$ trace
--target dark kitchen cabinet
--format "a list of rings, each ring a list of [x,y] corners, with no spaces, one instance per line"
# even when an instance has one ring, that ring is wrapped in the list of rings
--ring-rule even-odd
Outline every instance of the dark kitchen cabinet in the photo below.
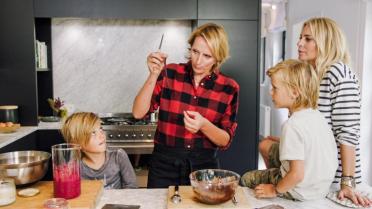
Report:
[[[242,20],[198,20],[196,25],[201,25],[207,22],[212,22],[223,25],[228,34],[230,47],[230,58],[227,62],[223,64],[221,71],[225,74],[235,79],[240,84],[239,108],[237,117],[238,125],[235,136],[231,145],[227,150],[219,152],[220,161],[222,169],[232,170],[242,174],[249,170],[257,169],[258,161],[258,134],[259,88],[259,59],[258,55],[259,50],[258,41],[260,36],[259,31],[260,26],[258,21]]]
[[[35,17],[68,17],[91,18],[110,18],[133,19],[180,19],[184,20],[189,19],[197,19],[197,0],[157,0],[155,1],[143,0],[67,0],[59,1],[61,0],[34,0]]]
[[[211,19],[223,20],[221,19],[228,20],[258,20],[259,14],[258,16],[259,10],[261,5],[259,0],[198,0],[198,19],[206,19],[213,20]]]
[[[52,146],[57,144],[64,143],[64,140],[59,130],[38,130],[37,132],[37,136],[36,145],[38,150],[45,151],[51,153],[51,148]],[[52,159],[50,159],[48,167],[49,168],[46,174],[42,180],[47,181],[53,180],[52,167]]]
[[[36,132],[31,133],[19,139],[12,143],[1,148],[0,149],[0,153],[10,152],[15,151],[36,150],[38,150],[37,143],[37,136]]]
[[[37,120],[37,87],[35,65],[34,36],[34,22],[33,5],[32,1],[18,0],[1,0],[0,19],[0,26],[1,30],[0,41],[0,87],[1,91],[0,96],[0,105],[19,105],[19,122],[23,125],[37,125],[38,121]]]

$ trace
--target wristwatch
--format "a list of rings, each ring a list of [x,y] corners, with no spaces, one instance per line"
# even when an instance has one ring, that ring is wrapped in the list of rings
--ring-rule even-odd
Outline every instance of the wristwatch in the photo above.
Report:
[[[279,192],[277,189],[277,187],[275,187],[275,190],[277,197],[284,197],[284,193]]]
[[[341,186],[342,186],[342,185],[350,187],[354,189],[355,189],[356,186],[354,177],[352,176],[342,176],[341,179],[341,184],[340,182]]]

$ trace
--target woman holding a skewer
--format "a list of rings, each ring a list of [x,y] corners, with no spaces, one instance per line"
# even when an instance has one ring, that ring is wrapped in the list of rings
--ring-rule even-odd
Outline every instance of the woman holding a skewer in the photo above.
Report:
[[[190,36],[188,41],[190,45],[189,52],[189,61],[186,63],[165,65],[167,54],[160,52],[150,53],[146,59],[150,74],[134,100],[132,112],[135,118],[142,118],[149,113],[153,112],[159,108],[158,124],[154,140],[155,145],[150,164],[148,182],[148,188],[165,188],[171,185],[190,185],[189,174],[195,170],[211,168],[219,168],[219,162],[217,156],[217,149],[227,149],[232,141],[237,125],[236,117],[238,106],[239,85],[233,80],[220,72],[220,68],[229,56],[229,49],[227,35],[222,26],[211,23],[207,23],[197,28]]]

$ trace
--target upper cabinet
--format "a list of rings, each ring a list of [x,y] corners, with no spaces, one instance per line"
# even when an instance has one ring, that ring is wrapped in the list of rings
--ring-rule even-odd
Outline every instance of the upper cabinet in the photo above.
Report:
[[[34,9],[35,17],[70,17],[93,18],[105,18],[140,19],[197,19],[197,0],[158,0],[154,1],[144,0],[69,0],[34,0]]]
[[[0,43],[0,87],[1,91],[0,96],[0,105],[19,105],[19,122],[23,125],[37,125],[37,103],[36,80],[34,38],[34,18],[32,1],[16,0],[1,0],[0,17],[0,26],[1,30]]]
[[[241,20],[258,20],[260,6],[259,1],[255,0],[198,0],[198,19],[210,19]]]

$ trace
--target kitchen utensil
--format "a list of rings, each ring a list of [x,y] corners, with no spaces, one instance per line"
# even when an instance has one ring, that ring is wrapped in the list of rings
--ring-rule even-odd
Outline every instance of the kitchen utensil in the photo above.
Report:
[[[0,106],[0,122],[9,122],[18,123],[18,106],[14,105],[7,105],[5,106]]]
[[[236,204],[237,206],[238,202],[236,199],[235,194],[232,198],[232,201],[235,206]]]
[[[33,183],[43,178],[48,169],[48,161],[51,156],[51,154],[47,152],[39,151],[17,151],[13,152],[4,153],[0,154],[0,176],[12,178],[14,179],[16,185],[22,185],[26,184]]]
[[[164,35],[164,34],[163,32],[161,39],[158,49],[160,51],[162,46]]]
[[[225,202],[232,199],[235,194],[236,189],[238,186],[240,175],[232,171],[217,169],[206,169],[204,170],[199,170],[195,171],[190,174],[190,181],[196,198],[201,202],[209,204],[217,204]]]
[[[161,51],[161,49],[163,42],[164,37],[164,33],[163,32],[161,39],[158,49],[158,51]],[[164,68],[165,68],[166,64],[166,58],[164,61]],[[165,70],[165,77],[167,77],[167,73],[166,69],[163,70]]]
[[[52,146],[53,173],[54,187],[54,196],[60,198],[71,199],[79,196],[81,192],[81,188],[80,163],[80,146],[76,144],[63,143],[65,144],[59,144]]]
[[[171,198],[171,201],[176,204],[180,203],[182,200],[181,196],[179,194],[179,186],[177,185],[176,184],[174,194]]]
[[[2,178],[4,179],[0,179],[0,206],[7,205],[13,203],[16,199],[16,191],[15,187],[14,180],[10,178]]]

